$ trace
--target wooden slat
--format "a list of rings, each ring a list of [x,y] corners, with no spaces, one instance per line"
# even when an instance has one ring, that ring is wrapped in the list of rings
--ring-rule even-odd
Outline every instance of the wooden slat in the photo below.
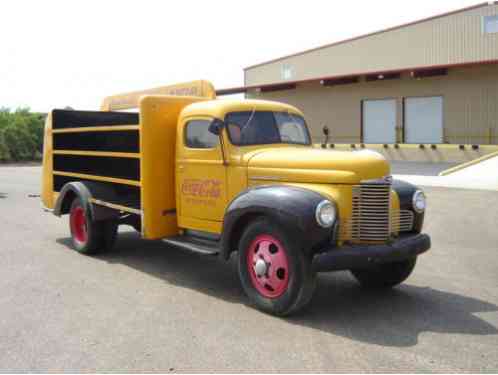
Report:
[[[77,178],[88,179],[99,181],[109,182],[128,185],[136,186],[140,186],[140,181],[136,181],[132,180],[116,178],[101,176],[85,174],[68,172],[57,171],[53,171],[53,175],[57,175]]]
[[[114,126],[98,126],[80,127],[76,127],[60,129],[53,129],[51,132],[55,134],[66,133],[93,132],[114,131],[120,131],[139,130],[139,125],[118,125]]]
[[[129,158],[140,158],[140,154],[138,153],[117,152],[95,151],[91,151],[69,150],[54,150],[52,154],[61,155],[67,155],[90,156],[110,157]]]
[[[118,210],[135,214],[140,215],[141,215],[142,211],[138,209],[132,208],[117,204],[107,202],[93,198],[92,197],[89,201],[95,204],[99,205]]]

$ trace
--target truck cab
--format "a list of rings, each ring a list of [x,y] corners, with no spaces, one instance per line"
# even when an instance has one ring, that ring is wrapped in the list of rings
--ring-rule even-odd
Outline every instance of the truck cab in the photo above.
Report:
[[[278,103],[254,100],[218,100],[195,103],[185,108],[180,115],[178,133],[176,148],[177,191],[179,214],[179,225],[184,228],[192,226],[221,234],[223,221],[228,205],[242,192],[263,182],[267,184],[277,183],[285,177],[274,170],[293,159],[292,153],[312,149],[311,139],[302,114],[293,107]],[[268,165],[268,153],[273,153],[270,157],[274,162]],[[269,166],[274,169],[265,170]]]
[[[211,97],[142,94],[138,100],[139,115],[120,112],[53,111],[46,121],[42,202],[58,216],[68,214],[73,247],[81,253],[92,254],[112,247],[120,224],[132,225],[146,239],[163,239],[166,252],[177,248],[220,257],[224,261],[236,255],[241,283],[250,300],[261,310],[278,315],[289,315],[305,307],[313,294],[317,273],[349,270],[364,287],[392,287],[404,281],[414,269],[417,256],[430,249],[430,237],[422,232],[425,209],[425,195],[417,187],[391,178],[389,163],[381,154],[367,150],[349,152],[322,149],[314,146],[303,113],[288,104],[250,99],[222,100]]]

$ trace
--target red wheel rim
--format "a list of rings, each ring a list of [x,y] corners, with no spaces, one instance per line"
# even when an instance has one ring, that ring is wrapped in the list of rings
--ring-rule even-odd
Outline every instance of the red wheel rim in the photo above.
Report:
[[[288,286],[289,280],[289,268],[287,255],[285,249],[279,241],[272,236],[266,234],[258,236],[251,244],[247,256],[247,268],[254,288],[263,296],[269,298],[277,298],[285,292]]]
[[[81,206],[77,206],[71,210],[70,219],[70,223],[71,231],[73,238],[77,241],[84,244],[87,240],[87,227],[85,211]]]

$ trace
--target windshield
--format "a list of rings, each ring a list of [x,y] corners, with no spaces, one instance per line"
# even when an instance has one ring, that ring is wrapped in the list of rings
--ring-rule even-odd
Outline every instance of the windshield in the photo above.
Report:
[[[230,141],[235,145],[242,145],[274,144],[281,143],[310,145],[310,139],[307,127],[304,119],[300,116],[286,112],[258,111],[233,112],[226,115],[225,122],[229,133]]]

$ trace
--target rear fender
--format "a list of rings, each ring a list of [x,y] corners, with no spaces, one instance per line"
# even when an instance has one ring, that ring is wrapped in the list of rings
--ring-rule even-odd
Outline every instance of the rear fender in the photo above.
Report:
[[[86,182],[74,181],[64,185],[59,194],[53,210],[54,215],[59,216],[69,213],[72,202],[75,198],[80,198],[86,211],[90,213],[90,217],[95,221],[113,219],[119,217],[119,212],[104,206],[96,205],[91,203],[91,198],[98,197],[98,199],[105,201],[113,201],[116,197],[115,193],[112,188],[96,182]]]

